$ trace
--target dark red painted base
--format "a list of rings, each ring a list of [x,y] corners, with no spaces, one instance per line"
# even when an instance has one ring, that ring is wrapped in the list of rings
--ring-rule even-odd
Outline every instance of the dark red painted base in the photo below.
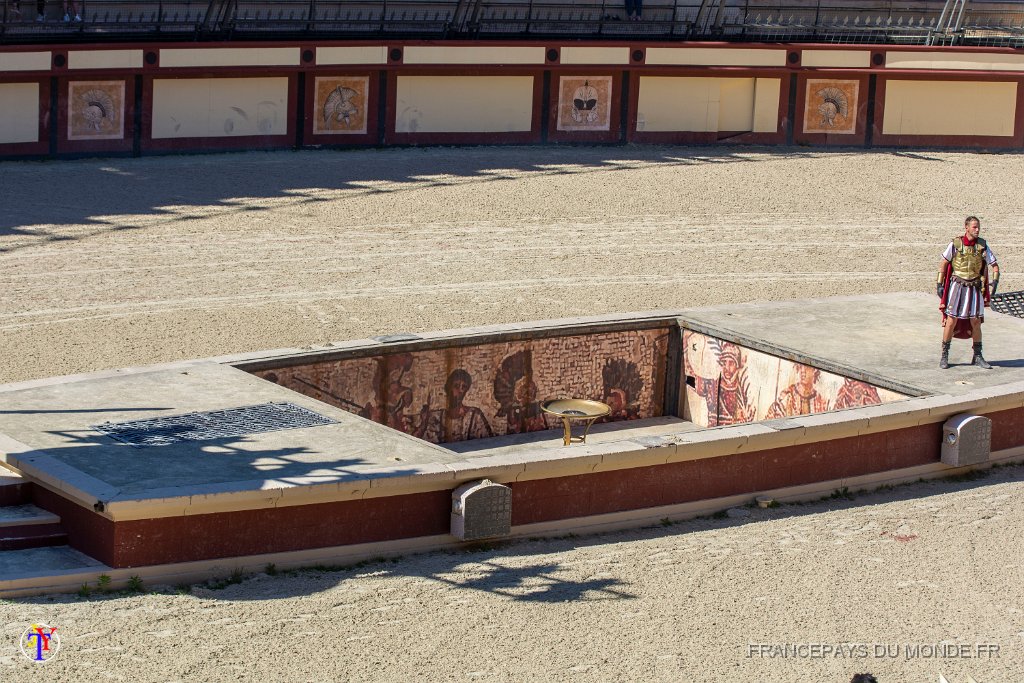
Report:
[[[682,503],[843,478],[937,462],[941,437],[940,425],[926,425],[913,428],[755,452],[648,467],[523,482],[513,485],[513,525],[517,525]]]

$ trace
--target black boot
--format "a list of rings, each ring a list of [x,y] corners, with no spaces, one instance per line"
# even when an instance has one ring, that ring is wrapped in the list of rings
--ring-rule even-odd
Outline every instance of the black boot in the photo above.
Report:
[[[992,369],[992,366],[984,358],[982,354],[982,342],[974,342],[973,347],[973,355],[972,364],[984,369]]]
[[[943,341],[942,344],[942,349],[940,361],[939,366],[942,369],[948,369],[949,365],[948,358],[949,351],[951,346],[951,341]]]

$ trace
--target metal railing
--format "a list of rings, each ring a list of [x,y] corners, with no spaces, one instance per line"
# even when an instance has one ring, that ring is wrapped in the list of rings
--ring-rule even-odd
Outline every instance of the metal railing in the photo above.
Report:
[[[961,45],[994,45],[1024,47],[1024,7],[1021,2],[972,3],[968,0],[878,0],[868,2],[821,0],[645,0],[641,19],[627,18],[622,0],[44,0],[41,21],[37,16],[37,0],[0,0],[0,43],[16,43],[142,39],[221,40],[295,37],[449,39],[540,38],[732,40],[736,41]],[[65,14],[66,2],[74,9]]]

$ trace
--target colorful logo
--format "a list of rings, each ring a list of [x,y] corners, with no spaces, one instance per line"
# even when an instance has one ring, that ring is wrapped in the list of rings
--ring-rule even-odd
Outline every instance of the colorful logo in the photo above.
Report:
[[[23,655],[32,662],[42,664],[54,658],[59,650],[60,640],[56,627],[52,627],[42,623],[32,624],[32,625],[23,632],[19,641],[19,646]]]

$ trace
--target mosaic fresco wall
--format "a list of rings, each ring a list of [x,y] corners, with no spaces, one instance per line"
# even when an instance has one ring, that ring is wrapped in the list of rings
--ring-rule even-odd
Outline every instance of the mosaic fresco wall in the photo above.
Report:
[[[855,134],[856,122],[859,105],[859,80],[819,79],[807,79],[803,133]]]
[[[363,358],[320,362],[254,372],[257,376],[433,443],[445,443],[542,430],[561,426],[540,411],[540,402],[556,398],[584,398],[602,400],[612,408],[608,421],[639,419],[659,416],[663,414],[668,335],[668,328],[591,334],[392,354]]]
[[[884,403],[900,399],[906,396],[862,382],[846,378],[805,365],[752,350],[686,329],[683,334],[683,357],[687,384],[685,400],[687,418],[699,426],[710,427],[744,423]]]
[[[314,123],[313,130],[314,134],[365,134],[367,130],[366,110],[369,78],[365,77],[315,77]]]
[[[74,140],[121,139],[124,137],[125,83],[122,79],[112,81],[74,81],[70,83],[67,102],[68,111],[67,122],[67,139]]]
[[[560,76],[557,129],[561,131],[608,131],[610,127],[610,119],[612,92],[612,76],[586,77]]]

